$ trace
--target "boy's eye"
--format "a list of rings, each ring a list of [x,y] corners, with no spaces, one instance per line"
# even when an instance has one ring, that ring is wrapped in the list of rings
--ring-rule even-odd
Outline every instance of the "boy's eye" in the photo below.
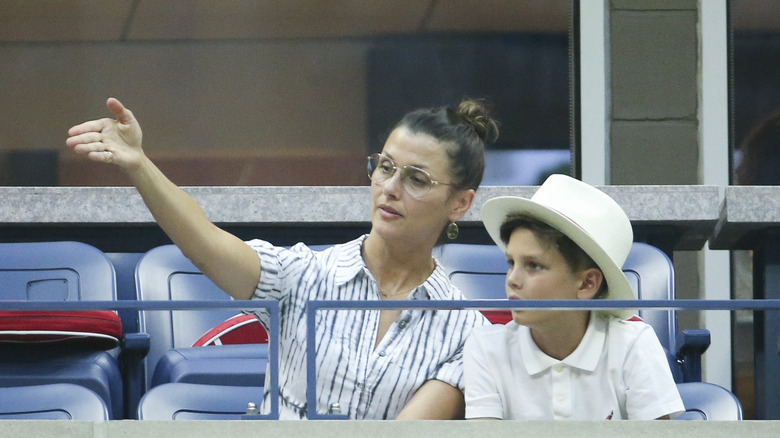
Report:
[[[533,262],[528,262],[526,265],[528,270],[534,271],[538,271],[543,269],[543,266],[537,263]]]

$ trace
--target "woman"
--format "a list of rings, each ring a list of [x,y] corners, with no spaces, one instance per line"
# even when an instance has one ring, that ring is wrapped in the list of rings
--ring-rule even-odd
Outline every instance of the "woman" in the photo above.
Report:
[[[120,167],[136,187],[159,225],[182,251],[202,272],[235,299],[276,299],[280,301],[280,419],[305,418],[307,411],[305,385],[305,303],[311,299],[371,300],[428,299],[464,299],[430,255],[445,228],[450,236],[458,234],[455,223],[467,212],[472,203],[484,169],[483,146],[497,137],[497,124],[479,101],[465,101],[457,108],[418,110],[407,114],[392,131],[381,153],[369,157],[369,175],[372,180],[371,233],[321,252],[314,252],[301,243],[287,250],[260,240],[245,242],[213,225],[193,199],[167,179],[141,150],[141,129],[134,117],[117,99],[109,98],[106,105],[116,118],[94,120],[72,127],[66,144],[79,154]],[[462,347],[472,327],[487,323],[477,311],[381,311],[323,311],[317,318],[317,412],[339,412],[355,419],[447,419],[463,417]],[[262,410],[268,413],[269,405],[265,399]],[[267,326],[267,314],[260,317]]]

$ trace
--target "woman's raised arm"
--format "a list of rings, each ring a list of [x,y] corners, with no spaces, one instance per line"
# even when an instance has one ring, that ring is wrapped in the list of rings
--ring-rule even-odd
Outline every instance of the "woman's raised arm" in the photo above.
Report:
[[[85,122],[70,128],[66,144],[77,153],[86,155],[90,160],[103,162],[120,167],[127,175],[140,194],[156,221],[163,230],[181,250],[205,275],[226,292],[237,299],[250,299],[260,278],[261,268],[257,254],[239,238],[215,226],[207,217],[195,200],[169,180],[145,155],[142,149],[142,131],[132,112],[123,106],[117,99],[109,98],[107,102],[108,109],[116,118],[106,118]]]

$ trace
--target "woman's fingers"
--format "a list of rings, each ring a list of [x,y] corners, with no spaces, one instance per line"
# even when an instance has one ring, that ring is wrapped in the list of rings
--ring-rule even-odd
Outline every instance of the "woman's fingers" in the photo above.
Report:
[[[134,120],[132,112],[124,107],[122,103],[117,99],[112,97],[107,100],[106,104],[109,110],[113,114],[116,116],[118,122],[125,125],[132,124]]]
[[[86,122],[72,127],[68,130],[68,134],[71,138],[67,139],[70,140],[75,136],[79,136],[86,133],[96,132],[99,133],[103,130],[105,126],[113,122],[111,119],[100,119]]]
[[[106,103],[109,110],[115,118],[104,118],[85,122],[71,127],[68,131],[69,137],[66,141],[66,145],[72,148],[74,152],[87,155],[90,160],[103,162],[117,165],[123,168],[131,167],[135,164],[140,163],[142,155],[141,146],[142,131],[131,111],[125,108],[120,101],[114,98],[109,98]]]

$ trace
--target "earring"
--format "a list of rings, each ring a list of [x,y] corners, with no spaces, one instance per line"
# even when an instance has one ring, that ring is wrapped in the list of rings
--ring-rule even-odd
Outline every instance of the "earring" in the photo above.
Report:
[[[453,222],[451,222],[448,226],[446,230],[446,234],[449,240],[454,240],[457,238],[459,233],[459,229],[457,224]]]

